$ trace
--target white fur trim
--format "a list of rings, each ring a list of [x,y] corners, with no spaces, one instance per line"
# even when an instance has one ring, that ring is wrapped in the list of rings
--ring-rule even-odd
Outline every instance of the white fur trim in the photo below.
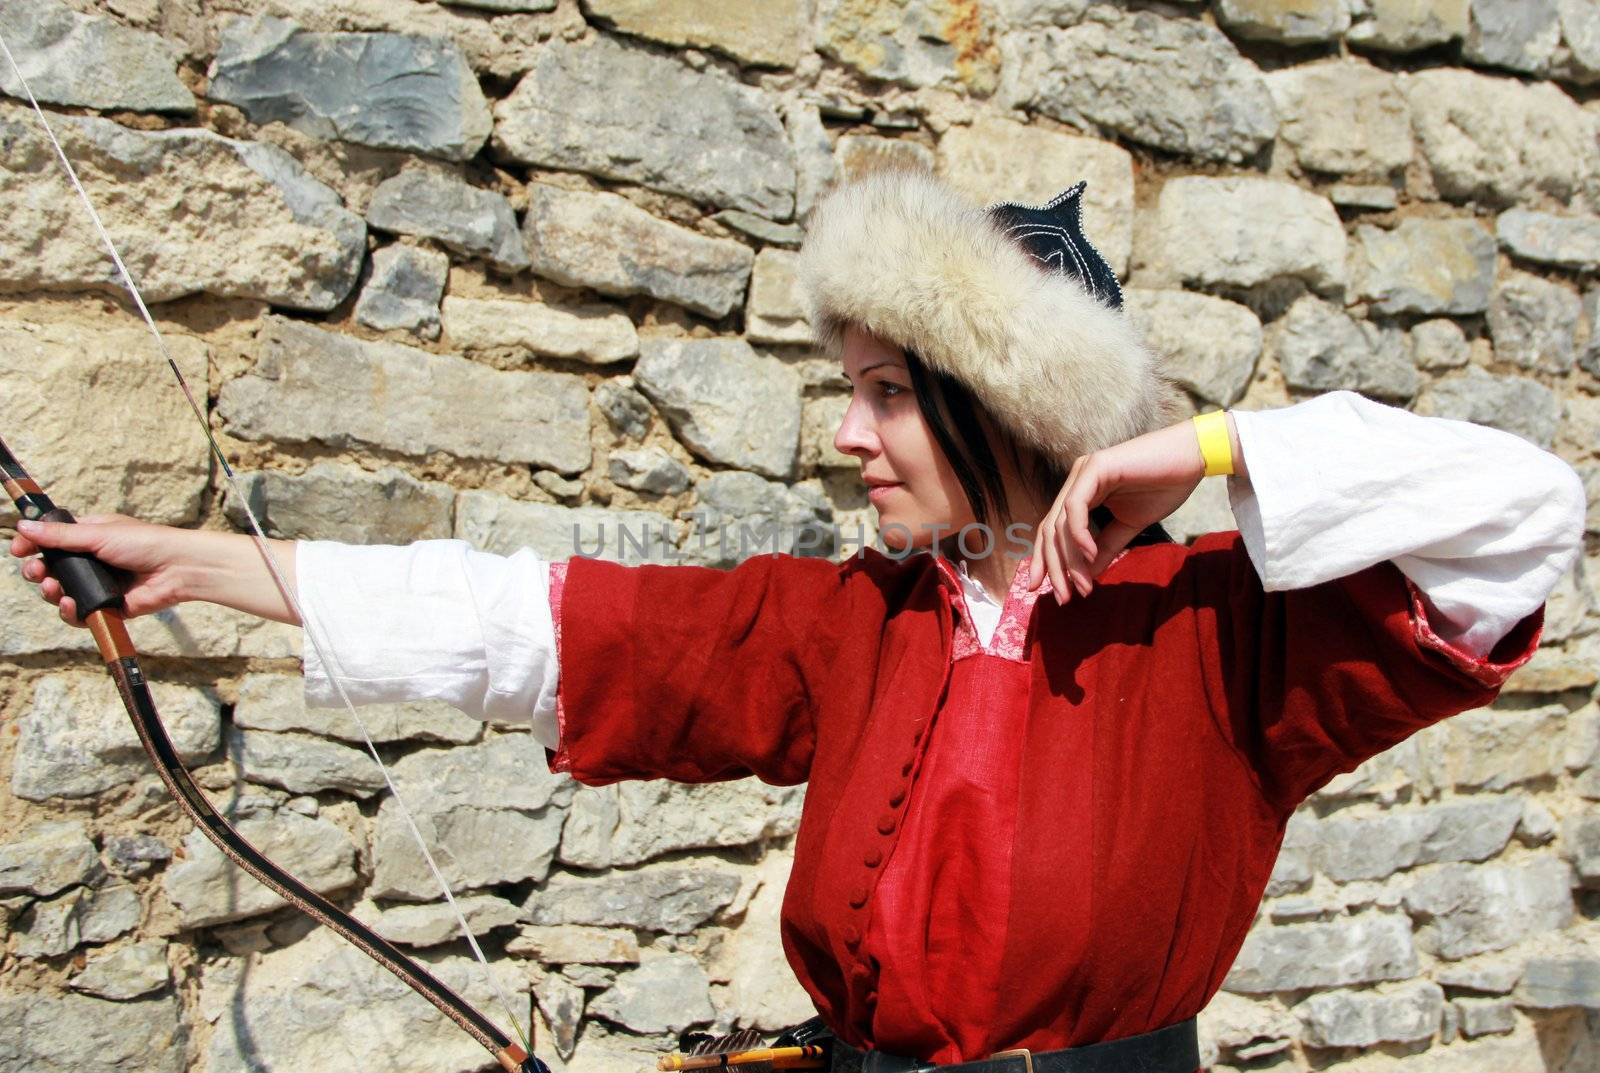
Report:
[[[1107,447],[1177,420],[1172,390],[1158,374],[1154,358],[1127,317],[1099,301],[1072,277],[1048,271],[995,226],[987,214],[925,171],[881,171],[838,188],[816,207],[799,259],[799,277],[806,294],[812,326],[825,345],[837,352],[845,325],[856,324],[883,339],[913,351],[928,364],[961,380],[988,410],[1024,442],[1067,466],[1080,454]]]

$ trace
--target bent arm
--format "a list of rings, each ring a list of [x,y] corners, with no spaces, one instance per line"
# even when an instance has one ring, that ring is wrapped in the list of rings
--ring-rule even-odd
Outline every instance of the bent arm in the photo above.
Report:
[[[1280,410],[1233,413],[1240,451],[1249,461],[1249,476],[1229,478],[1229,497],[1250,558],[1266,591],[1307,588],[1390,560],[1421,591],[1432,627],[1443,640],[1480,659],[1543,601],[1580,554],[1585,504],[1582,483],[1567,463],[1511,434],[1457,420],[1420,416],[1341,390]]]

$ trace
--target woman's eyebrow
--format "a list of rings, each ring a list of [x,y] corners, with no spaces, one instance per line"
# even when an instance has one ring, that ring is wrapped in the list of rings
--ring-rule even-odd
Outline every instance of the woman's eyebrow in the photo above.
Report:
[[[876,368],[886,366],[903,369],[905,367],[891,360],[885,360],[867,366],[860,370],[862,375]],[[846,379],[853,381],[853,379],[848,372],[845,372]]]

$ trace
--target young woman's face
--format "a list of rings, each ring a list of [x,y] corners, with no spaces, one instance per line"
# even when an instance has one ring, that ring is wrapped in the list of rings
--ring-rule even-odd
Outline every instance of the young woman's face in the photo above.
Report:
[[[845,331],[842,359],[845,374],[852,384],[852,398],[833,442],[837,450],[860,459],[862,476],[869,487],[869,498],[879,515],[879,530],[885,547],[926,546],[974,521],[967,497],[919,408],[904,355],[899,348],[853,326]]]

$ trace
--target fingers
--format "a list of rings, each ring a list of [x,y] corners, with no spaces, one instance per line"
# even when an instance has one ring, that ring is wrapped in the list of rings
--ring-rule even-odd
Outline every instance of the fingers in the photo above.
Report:
[[[36,546],[62,550],[94,553],[103,537],[103,530],[92,524],[74,524],[55,522],[42,522],[23,520],[17,523],[18,533]]]
[[[1099,533],[1099,549],[1090,568],[1091,574],[1096,577],[1125,549],[1127,545],[1138,533],[1139,529],[1113,518]]]

